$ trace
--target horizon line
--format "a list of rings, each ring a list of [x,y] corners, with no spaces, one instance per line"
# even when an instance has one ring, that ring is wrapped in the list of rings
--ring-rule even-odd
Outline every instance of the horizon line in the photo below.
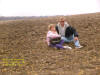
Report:
[[[44,15],[46,16],[41,15],[35,16],[36,15],[26,16],[28,15],[24,16],[3,16],[1,15],[0,17],[47,17],[60,16],[67,16],[80,15],[91,14],[100,13],[100,12],[93,12],[89,13],[84,13],[76,14],[64,15]]]

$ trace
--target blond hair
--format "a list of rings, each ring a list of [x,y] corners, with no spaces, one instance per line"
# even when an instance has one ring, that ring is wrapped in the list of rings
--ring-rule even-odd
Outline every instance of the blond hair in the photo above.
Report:
[[[65,21],[65,18],[66,17],[62,16],[58,18],[58,22]]]
[[[55,24],[50,24],[48,27],[48,28],[50,31],[52,27],[55,27]]]

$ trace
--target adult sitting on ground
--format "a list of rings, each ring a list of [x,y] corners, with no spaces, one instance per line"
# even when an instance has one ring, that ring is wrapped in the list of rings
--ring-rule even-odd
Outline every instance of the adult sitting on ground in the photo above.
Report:
[[[76,48],[80,48],[84,47],[80,45],[78,37],[78,32],[77,34],[76,29],[71,26],[66,22],[65,23],[65,18],[64,17],[60,17],[59,20],[58,24],[56,26],[56,30],[59,35],[61,35],[61,39],[65,41],[66,42],[72,42],[73,41],[76,47]]]

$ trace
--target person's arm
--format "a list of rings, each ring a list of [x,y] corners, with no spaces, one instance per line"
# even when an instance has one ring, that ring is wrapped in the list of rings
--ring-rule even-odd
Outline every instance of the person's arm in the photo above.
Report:
[[[74,33],[74,37],[78,37],[79,36],[78,33],[75,28],[72,27],[73,33]]]
[[[72,27],[72,28],[74,35],[74,39],[75,41],[78,40],[78,36],[79,36],[75,28]]]
[[[58,34],[59,34],[58,26],[56,24],[55,28]]]
[[[57,33],[48,32],[47,37],[51,38],[62,37]]]
[[[78,37],[78,32],[77,34],[76,29],[70,26],[69,25],[66,29],[66,30],[65,34],[66,32],[65,36],[68,37],[74,34],[74,37]]]

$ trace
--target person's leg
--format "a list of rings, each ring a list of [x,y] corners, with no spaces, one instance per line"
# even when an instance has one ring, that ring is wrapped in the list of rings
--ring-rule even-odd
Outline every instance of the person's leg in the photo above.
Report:
[[[61,44],[54,44],[56,45],[51,44],[48,46],[52,47],[61,48],[65,48],[61,45],[62,43],[61,41]]]
[[[61,40],[59,44],[62,45],[63,45],[64,41],[65,40]]]
[[[56,48],[64,49],[64,47],[60,44],[56,44]]]
[[[52,44],[50,44],[49,47],[56,47],[56,45]]]
[[[74,41],[75,46],[78,47],[80,46],[79,40],[74,40],[74,35],[72,35],[69,39],[69,40]]]
[[[63,37],[60,38],[66,42],[70,42],[75,41],[74,42],[74,43],[76,47],[80,46],[79,40],[74,41],[74,39],[74,35],[70,36],[69,38]]]
[[[65,37],[61,37],[62,40],[64,40],[64,42],[70,42],[70,40],[69,39]]]
[[[79,40],[75,40],[77,41],[74,41],[75,46],[78,47],[80,46]]]

